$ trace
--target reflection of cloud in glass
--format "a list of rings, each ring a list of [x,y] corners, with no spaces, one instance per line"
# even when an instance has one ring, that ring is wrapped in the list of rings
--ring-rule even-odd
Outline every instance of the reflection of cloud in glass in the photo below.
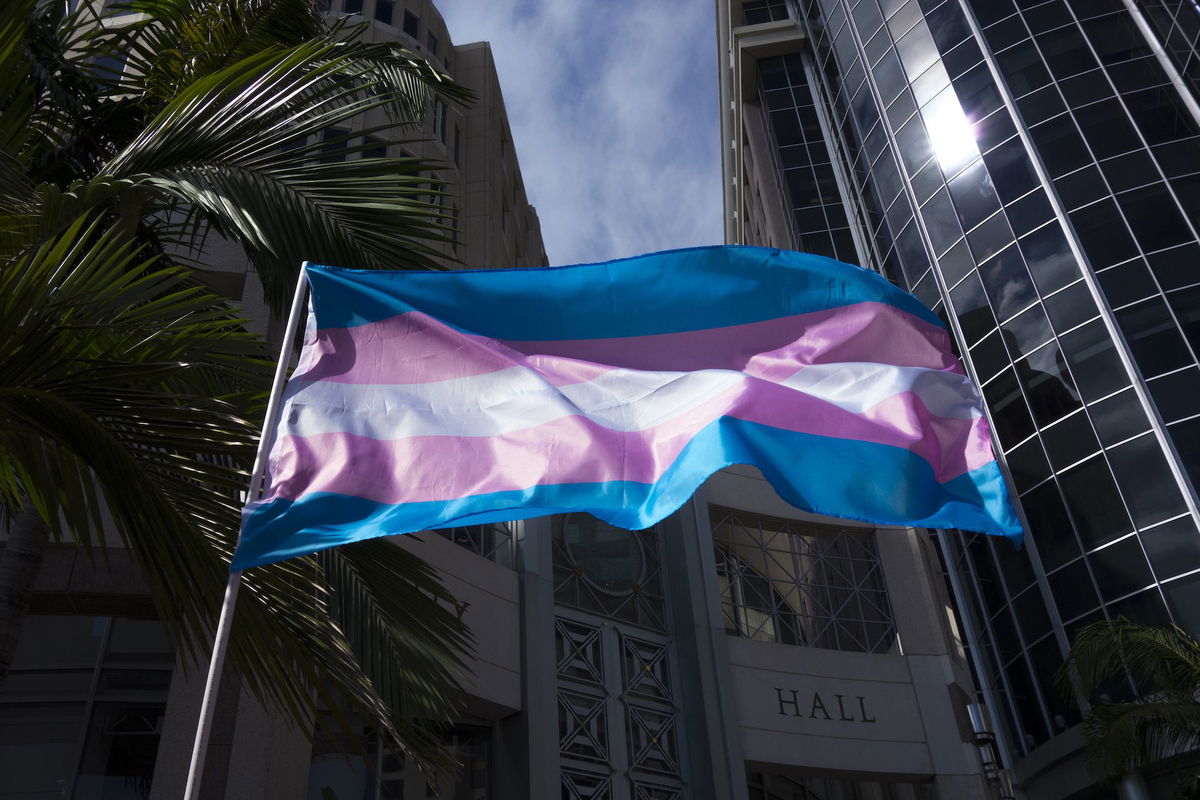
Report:
[[[972,126],[962,109],[952,88],[947,88],[938,94],[922,111],[935,157],[947,176],[953,175],[979,155]]]

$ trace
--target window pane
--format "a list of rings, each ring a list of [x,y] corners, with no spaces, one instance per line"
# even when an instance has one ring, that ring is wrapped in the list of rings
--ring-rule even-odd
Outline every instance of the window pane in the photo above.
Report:
[[[1030,128],[1030,134],[1035,145],[1052,177],[1068,173],[1092,162],[1092,157],[1085,146],[1072,118],[1069,114],[1064,114]],[[1041,91],[1054,91],[1053,86]]]
[[[394,9],[394,0],[376,0],[375,11],[375,19],[385,24],[391,25],[393,21]]]
[[[1123,264],[1106,269],[1097,273],[1101,288],[1110,306],[1117,309],[1158,292],[1143,259],[1137,258]]]
[[[1020,500],[1045,569],[1052,570],[1077,557],[1081,551],[1056,482],[1049,482],[1023,495]]]
[[[1048,575],[1048,581],[1057,606],[1064,621],[1070,620],[1095,608],[1100,604],[1094,585],[1083,560],[1079,559],[1055,573]]]
[[[1085,400],[1099,399],[1129,384],[1129,378],[1101,321],[1097,320],[1060,337],[1060,341],[1079,392]]]
[[[1010,446],[1021,441],[1034,432],[1034,424],[1020,391],[1014,374],[1010,369],[983,387],[983,394],[991,411],[997,434],[1002,446]]]
[[[1038,438],[1034,437],[1007,453],[1005,458],[1018,492],[1022,492],[1040,483],[1051,475],[1051,469]]]
[[[1163,418],[1168,423],[1200,414],[1200,370],[1191,368],[1157,378],[1149,382],[1150,392],[1156,407]]]
[[[1103,400],[1089,407],[1089,412],[1100,441],[1107,446],[1130,438],[1149,429],[1149,422],[1139,399],[1131,388]]]
[[[1156,296],[1114,312],[1134,357],[1143,375],[1150,377],[1194,363],[1162,296]]]
[[[1152,251],[1191,241],[1194,237],[1181,215],[1178,207],[1162,183],[1155,184],[1118,195],[1118,202],[1127,219],[1136,239],[1145,251]]]
[[[1044,191],[1039,189],[1024,197],[1007,207],[1006,212],[1015,235],[1022,236],[1039,227],[1054,217],[1053,211]]]
[[[1108,195],[1109,190],[1104,181],[1099,170],[1093,166],[1088,166],[1084,168],[1063,176],[1054,180],[1054,185],[1063,204],[1067,210],[1072,210],[1091,203]]]
[[[1098,546],[1114,539],[1132,530],[1132,524],[1121,502],[1117,487],[1103,457],[1096,457],[1063,473],[1059,477],[1068,506],[1084,545],[1089,548]]]
[[[995,328],[996,323],[977,275],[970,274],[950,292],[955,313],[968,343],[976,341]]]
[[[1094,268],[1099,269],[1109,265],[1119,263],[1137,255],[1137,250],[1118,211],[1115,203],[1110,198],[1083,208],[1070,212],[1069,216],[1077,231],[1084,250]]]
[[[1009,247],[1002,252],[979,266],[979,275],[991,300],[996,316],[1000,319],[1007,319],[1036,301],[1038,296],[1034,290],[1021,253],[1017,247]]]
[[[991,181],[982,163],[978,161],[947,184],[965,230],[973,228],[1000,208],[999,202],[995,194]]]
[[[1014,359],[1026,354],[1031,354],[1052,338],[1052,332],[1044,312],[1040,306],[1036,305],[1001,325],[1006,345]]]
[[[1178,487],[1155,437],[1149,433],[1111,449],[1108,454],[1113,471],[1122,488],[1125,499],[1135,522],[1139,527],[1149,525],[1184,512],[1186,508]]]
[[[1042,437],[1051,462],[1055,468],[1060,470],[1071,464],[1078,462],[1099,451],[1099,444],[1086,413],[1076,413],[1043,430]]]
[[[1153,582],[1149,567],[1142,552],[1137,537],[1133,536],[1087,556],[1104,600],[1109,601],[1138,590],[1149,585]]]
[[[1072,286],[1055,294],[1044,300],[1044,306],[1054,328],[1059,331],[1069,330],[1097,316],[1099,312],[1092,298],[1091,292],[1085,281],[1080,281]]]
[[[1194,575],[1167,584],[1163,588],[1176,623],[1194,637],[1200,637],[1200,575]]]
[[[1184,517],[1147,530],[1140,531],[1139,535],[1157,577],[1162,580],[1200,568],[1200,535],[1190,517]]]
[[[1192,244],[1157,253],[1147,256],[1152,272],[1166,291],[1176,288],[1192,284],[1200,280],[1200,246]]]

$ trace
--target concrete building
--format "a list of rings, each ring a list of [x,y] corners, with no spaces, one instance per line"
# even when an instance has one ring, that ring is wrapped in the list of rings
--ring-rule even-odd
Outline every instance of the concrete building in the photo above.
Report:
[[[964,628],[983,705],[1017,788],[1030,798],[1100,797],[1080,755],[1079,715],[1051,681],[1076,629],[1092,620],[1121,617],[1200,632],[1200,553],[1196,486],[1200,476],[1200,259],[1200,108],[1196,100],[1200,12],[1193,3],[1120,0],[719,0],[717,4],[727,241],[804,249],[867,266],[914,293],[946,319],[969,371],[982,384],[999,450],[1030,533],[1025,551],[979,535],[936,534]],[[1170,796],[1176,777],[1197,769],[1187,761],[1154,767],[1122,788],[1132,796]],[[1133,687],[1120,686],[1110,696],[1129,696]]]

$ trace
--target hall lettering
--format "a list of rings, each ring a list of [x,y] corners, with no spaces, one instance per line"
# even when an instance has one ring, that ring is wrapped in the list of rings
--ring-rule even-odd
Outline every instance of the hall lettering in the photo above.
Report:
[[[867,723],[874,723],[878,720],[868,712],[866,696],[852,695],[853,701],[848,701],[847,695],[837,694],[832,695],[836,702],[829,705],[819,692],[801,694],[800,690],[775,688],[778,710],[777,715],[833,721]],[[830,713],[829,709],[835,705],[839,716],[835,719]]]

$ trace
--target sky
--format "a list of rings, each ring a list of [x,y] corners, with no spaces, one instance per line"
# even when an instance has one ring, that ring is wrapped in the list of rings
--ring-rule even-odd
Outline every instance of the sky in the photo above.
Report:
[[[491,43],[527,195],[538,212],[550,264],[590,262],[679,247],[721,243],[723,237],[715,60],[716,48],[714,4],[704,0],[435,0],[456,45],[485,39]]]

